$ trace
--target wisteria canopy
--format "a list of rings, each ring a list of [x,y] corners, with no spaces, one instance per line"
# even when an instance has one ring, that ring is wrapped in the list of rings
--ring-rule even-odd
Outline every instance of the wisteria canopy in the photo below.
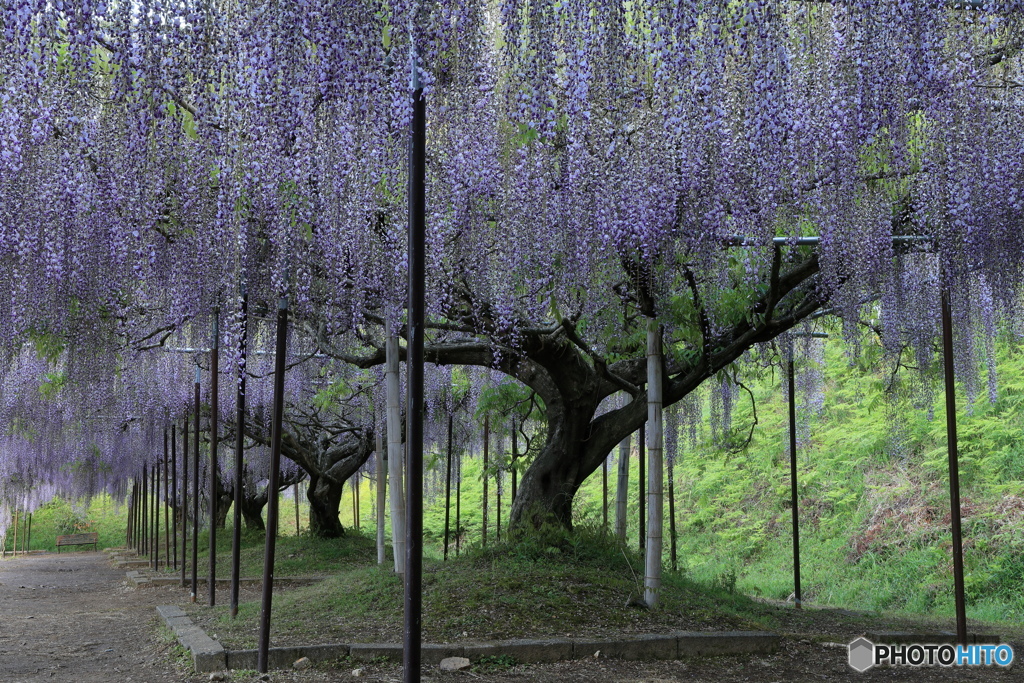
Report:
[[[222,347],[230,358],[238,338],[239,291],[246,288],[253,316],[252,349],[270,349],[268,319],[278,296],[289,295],[295,312],[291,348],[307,361],[289,369],[289,392],[297,403],[324,377],[374,383],[384,360],[385,322],[401,333],[405,306],[406,177],[412,44],[416,45],[428,109],[428,362],[486,367],[521,381],[537,394],[546,416],[546,442],[524,475],[512,518],[516,523],[537,511],[570,523],[572,495],[614,446],[646,420],[643,331],[649,318],[664,326],[666,405],[680,401],[732,362],[827,308],[853,327],[861,317],[876,318],[887,350],[913,349],[922,368],[931,363],[940,288],[949,289],[957,323],[958,373],[970,385],[999,319],[1019,315],[1024,244],[1022,49],[1024,6],[1019,0],[966,3],[913,0],[802,2],[791,0],[513,0],[270,2],[199,0],[3,0],[0,75],[0,340],[2,481],[28,499],[50,488],[112,490],[156,450],[164,426],[187,409],[196,355],[169,350],[209,346],[212,311],[220,309]],[[269,403],[269,359],[250,357],[252,406]],[[365,392],[359,419],[379,423],[384,412],[378,390]],[[223,363],[223,422],[232,419],[234,363]]]

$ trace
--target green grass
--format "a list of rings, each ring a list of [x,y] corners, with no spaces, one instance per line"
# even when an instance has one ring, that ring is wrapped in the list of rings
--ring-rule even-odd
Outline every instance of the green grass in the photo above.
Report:
[[[121,546],[125,540],[125,507],[104,493],[89,500],[73,501],[57,498],[44,505],[32,514],[30,544],[28,549],[55,551],[56,536],[69,533],[98,532],[98,548]],[[19,551],[25,546],[25,519],[23,515],[18,532],[18,547]],[[6,534],[6,549],[9,553],[14,547],[13,521]],[[62,548],[62,552],[71,552],[84,548],[92,551],[92,546]]]
[[[572,533],[544,532],[515,543],[471,548],[458,559],[425,561],[423,584],[423,634],[427,643],[531,637],[602,636],[675,630],[769,630],[793,634],[811,634],[820,639],[844,639],[871,627],[883,630],[950,629],[951,620],[881,613],[843,614],[830,610],[799,610],[755,600],[735,590],[729,581],[699,582],[680,572],[666,572],[657,610],[627,606],[627,598],[639,588],[633,573],[639,571],[639,556],[591,528]],[[285,645],[343,642],[401,642],[403,629],[403,587],[401,578],[386,568],[372,565],[342,570],[316,585],[284,589],[273,597],[272,644]],[[257,596],[241,604],[237,619],[231,619],[226,607],[188,606],[191,616],[229,648],[254,648],[258,634],[259,600]],[[992,626],[975,624],[971,627],[983,630]]]

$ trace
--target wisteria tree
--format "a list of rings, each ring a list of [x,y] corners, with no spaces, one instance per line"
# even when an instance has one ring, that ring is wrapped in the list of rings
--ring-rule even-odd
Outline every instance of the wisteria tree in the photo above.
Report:
[[[976,360],[975,330],[1018,308],[1021,246],[1020,90],[1021,3],[807,2],[508,0],[498,3],[344,2],[325,7],[151,1],[74,6],[13,1],[4,5],[0,155],[0,282],[12,296],[0,303],[0,343],[9,360],[33,331],[55,336],[76,350],[73,366],[103,372],[101,358],[165,346],[202,328],[214,307],[231,308],[241,282],[265,317],[279,294],[292,295],[299,345],[363,366],[384,363],[387,325],[400,334],[404,307],[404,193],[410,38],[415,38],[428,87],[429,361],[492,367],[519,380],[539,396],[547,418],[546,443],[523,476],[512,521],[571,523],[571,497],[612,448],[646,420],[645,331],[661,329],[665,351],[664,404],[677,402],[756,345],[768,342],[824,307],[855,321],[866,302],[878,302],[887,338],[929,355],[939,286],[953,293],[965,372]],[[151,417],[181,399],[171,395],[124,411]],[[926,254],[902,253],[895,235],[919,236]],[[601,402],[618,390],[634,398],[606,411]],[[225,348],[232,349],[239,321],[226,325]]]

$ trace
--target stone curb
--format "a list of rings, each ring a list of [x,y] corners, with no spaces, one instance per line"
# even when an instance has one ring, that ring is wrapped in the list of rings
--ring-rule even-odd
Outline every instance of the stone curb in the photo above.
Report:
[[[220,643],[212,639],[199,627],[194,625],[181,608],[173,605],[156,607],[165,623],[175,634],[180,644],[192,654],[194,666],[198,673],[217,671],[227,669],[227,653]]]
[[[151,576],[139,570],[130,570],[125,573],[128,581],[139,587],[164,586],[181,586],[180,576]],[[274,585],[311,585],[322,581],[327,577],[274,577]],[[243,578],[239,580],[240,585],[252,586],[262,584],[262,578]],[[216,585],[228,588],[231,583],[231,579],[216,579]],[[208,581],[207,577],[198,577],[197,584],[206,585]],[[187,577],[186,584],[191,586],[191,578]]]
[[[891,644],[957,644],[957,638],[956,633],[947,631],[923,633],[896,631],[891,632],[883,631],[869,631],[864,635],[874,643]],[[990,634],[967,633],[967,640],[968,644],[999,644],[1003,642],[998,634]]]
[[[782,636],[765,632],[692,632],[680,631],[666,634],[647,634],[611,639],[528,639],[456,644],[423,644],[421,650],[422,664],[436,666],[446,657],[464,657],[477,662],[483,657],[509,656],[521,663],[544,663],[592,657],[599,652],[600,656],[630,660],[667,659],[734,654],[770,654],[777,650]],[[228,669],[256,669],[257,650],[225,650],[221,644],[211,639],[176,606],[161,606],[156,608],[169,628],[175,632],[182,646],[191,651],[197,673],[203,673]],[[268,652],[268,667],[275,669],[289,669],[298,658],[306,657],[314,663],[333,660],[345,656],[363,662],[384,659],[394,662],[402,662],[403,646],[397,643],[354,643],[270,648]]]

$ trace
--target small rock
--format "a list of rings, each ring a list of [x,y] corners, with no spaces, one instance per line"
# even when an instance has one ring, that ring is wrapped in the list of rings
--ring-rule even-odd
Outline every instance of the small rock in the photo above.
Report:
[[[600,650],[596,650],[593,656],[596,659],[600,657]]]
[[[470,659],[463,657],[449,657],[441,660],[440,665],[440,669],[444,671],[456,671],[468,668],[470,667]]]
[[[307,657],[303,657],[293,662],[293,668],[297,670],[303,670],[307,669],[311,666],[311,662]]]
[[[222,672],[215,672],[210,674],[209,679],[211,681],[225,681],[227,676]]]
[[[352,670],[351,675],[354,677],[362,677],[364,674],[364,669],[360,668],[359,668]]]
[[[270,681],[271,679],[270,675],[268,674],[263,674],[260,678],[261,681]]]

